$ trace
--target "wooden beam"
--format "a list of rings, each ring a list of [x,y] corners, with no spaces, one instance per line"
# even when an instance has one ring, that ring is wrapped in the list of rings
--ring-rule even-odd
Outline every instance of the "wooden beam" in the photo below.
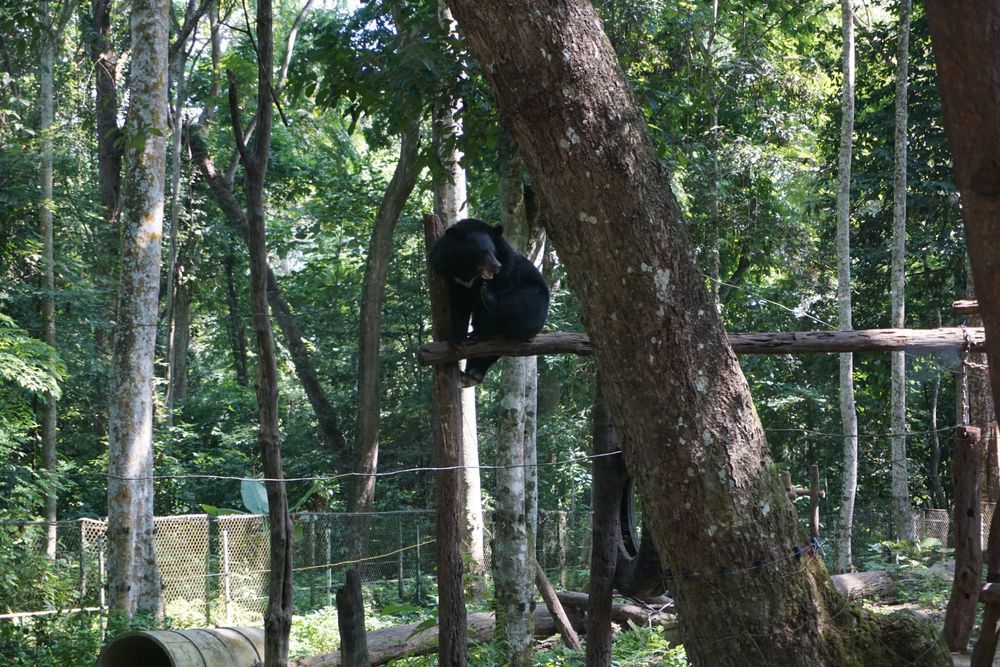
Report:
[[[818,331],[779,333],[729,333],[730,343],[737,354],[781,354],[895,351],[899,350],[933,352],[958,351],[965,348],[971,351],[985,351],[985,335],[982,327],[953,327],[932,329],[880,329],[849,331]],[[539,335],[527,343],[498,339],[470,342],[456,347],[447,342],[436,342],[422,345],[419,350],[419,358],[422,365],[434,365],[485,356],[528,356],[565,353],[589,356],[593,352],[588,336],[580,333],[556,332]]]

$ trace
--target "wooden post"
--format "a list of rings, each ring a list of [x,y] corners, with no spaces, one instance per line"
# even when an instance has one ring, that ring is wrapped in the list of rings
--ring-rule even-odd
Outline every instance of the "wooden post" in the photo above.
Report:
[[[369,667],[370,663],[365,625],[365,618],[360,576],[355,568],[350,568],[346,574],[346,585],[339,587],[336,594],[336,601],[341,642],[341,666],[346,667]]]
[[[456,362],[434,366],[433,374],[434,436],[435,464],[439,469],[436,475],[436,537],[439,625],[439,666],[467,665],[466,614],[464,603],[461,518],[457,501],[461,496],[461,481],[462,421],[459,370]],[[448,284],[432,271],[428,262],[428,271],[433,337],[435,341],[448,341],[451,337],[450,297]],[[423,219],[427,254],[444,233],[445,226],[435,214],[425,214]]]
[[[981,525],[978,480],[978,449],[981,431],[975,427],[963,426],[958,429],[953,460],[953,475],[955,499],[954,517],[955,551],[955,574],[951,596],[948,604],[944,621],[943,636],[950,650],[964,652],[967,648],[975,619],[982,566]]]
[[[588,667],[611,667],[612,630],[611,626],[612,598],[620,532],[621,495],[626,476],[623,457],[620,453],[616,456],[601,456],[592,460],[592,501],[593,513],[590,579],[586,626],[587,646],[586,663]],[[593,412],[593,455],[607,454],[621,449],[620,435],[613,422],[598,381],[598,385]]]
[[[819,466],[814,464],[810,466],[810,536],[818,539],[820,522],[819,507],[819,501],[823,494],[820,489]]]

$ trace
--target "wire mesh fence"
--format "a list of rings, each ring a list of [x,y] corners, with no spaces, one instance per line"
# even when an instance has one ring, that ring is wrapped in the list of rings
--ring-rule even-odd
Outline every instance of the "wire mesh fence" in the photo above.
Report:
[[[422,602],[433,598],[436,572],[435,519],[431,509],[360,514],[338,513],[301,513],[293,516],[294,538],[293,571],[296,614],[332,605],[336,589],[343,583],[348,568],[357,568],[364,583],[378,588],[382,601]],[[269,536],[266,515],[185,515],[155,518],[156,552],[162,580],[162,598],[167,615],[190,625],[259,623],[265,608],[269,570]],[[46,576],[58,578],[61,590],[70,591],[56,606],[27,590],[19,597],[16,587],[4,588],[0,619],[15,619],[73,608],[95,611],[105,608],[107,529],[105,521],[82,519],[57,524],[57,559],[46,562]],[[555,585],[563,589],[580,588],[587,580],[591,547],[591,517],[588,511],[569,512],[539,511],[536,558]],[[0,522],[0,550],[13,555],[11,563],[44,559],[46,522]],[[859,554],[893,534],[888,507],[861,507],[855,512],[854,551]],[[950,518],[947,510],[926,510],[918,514],[918,536],[935,537],[948,545]],[[985,546],[995,504],[982,504],[983,541]],[[832,537],[833,516],[825,516],[821,536]]]
[[[436,573],[435,518],[431,509],[360,514],[340,513],[304,513],[293,515],[294,543],[293,559],[295,610],[299,614],[333,604],[335,591],[343,582],[348,568],[357,568],[364,583],[381,585],[384,593],[398,600],[422,602],[433,597]],[[184,515],[154,518],[157,561],[162,581],[162,600],[167,616],[192,624],[258,623],[266,607],[270,554],[267,516],[260,515]],[[73,608],[96,610],[105,607],[107,528],[105,521],[82,519],[57,523],[57,560],[49,565],[71,594]],[[590,513],[541,511],[539,515],[538,558],[544,569],[562,583],[577,582],[589,567]],[[38,556],[44,552],[45,522],[0,522],[0,541],[10,541],[10,547]],[[0,619],[49,613],[46,602],[5,600]]]

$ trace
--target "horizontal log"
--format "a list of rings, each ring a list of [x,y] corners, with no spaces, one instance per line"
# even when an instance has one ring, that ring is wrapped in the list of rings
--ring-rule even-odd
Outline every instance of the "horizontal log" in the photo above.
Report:
[[[953,327],[932,329],[881,329],[846,331],[820,331],[777,333],[729,333],[730,343],[737,354],[792,354],[822,352],[830,353],[892,351],[954,352],[966,347],[972,351],[985,351],[985,335],[982,327]],[[468,342],[455,347],[446,341],[423,344],[418,351],[421,364],[430,365],[453,362],[463,359],[490,356],[529,356],[566,353],[589,356],[593,352],[588,336],[580,333],[557,332],[538,335],[528,343],[499,339]]]
[[[952,311],[953,315],[976,315],[979,313],[978,300],[957,300],[953,302]]]
[[[896,587],[889,573],[883,570],[861,572],[831,575],[831,580],[835,588],[843,595],[850,597],[877,595],[883,597],[887,597],[896,594]]]

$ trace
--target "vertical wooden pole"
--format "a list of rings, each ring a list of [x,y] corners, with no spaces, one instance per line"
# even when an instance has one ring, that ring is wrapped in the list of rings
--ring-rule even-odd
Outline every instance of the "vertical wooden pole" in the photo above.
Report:
[[[458,500],[461,493],[461,476],[462,422],[459,371],[457,363],[434,365],[433,377],[434,433],[435,465],[440,469],[436,475],[436,541],[439,608],[439,664],[443,667],[467,665],[466,614],[464,603],[461,518]],[[428,264],[433,339],[437,341],[449,340],[451,336],[449,286],[431,270]],[[423,219],[427,254],[446,229],[437,215],[425,214]]]
[[[978,480],[978,451],[981,429],[969,426],[958,427],[953,461],[953,474],[955,501],[953,522],[955,538],[955,574],[952,591],[944,619],[943,636],[950,650],[962,652],[966,650],[975,620],[982,566],[981,525]]]
[[[370,663],[365,626],[365,618],[360,576],[356,568],[350,568],[346,574],[346,584],[337,589],[336,598],[339,631],[341,640],[341,666],[346,667],[369,667]]]
[[[326,583],[325,587],[326,595],[326,606],[333,605],[333,571],[331,566],[332,562],[332,558],[333,536],[331,528],[325,528],[325,552],[326,558],[325,563]]]
[[[626,474],[623,457],[619,456],[606,456],[593,459],[592,486],[592,499],[593,515],[590,580],[586,628],[587,644],[586,667],[609,667],[612,663],[611,656],[612,634],[611,622],[612,598],[620,532],[621,496]],[[593,411],[593,455],[607,454],[620,449],[620,440],[599,385]]]
[[[817,538],[819,534],[820,518],[819,511],[820,489],[819,466],[814,464],[810,468],[810,537]]]
[[[398,597],[401,603],[404,598],[404,560],[403,537],[403,528],[402,515],[397,522],[398,542]]]
[[[308,522],[308,532],[310,563],[311,568],[309,571],[309,610],[315,610],[317,606],[316,601],[316,579],[317,571],[315,567],[317,564],[317,555],[316,524],[317,516],[314,514],[308,514],[303,516]]]
[[[987,603],[984,610],[981,634],[975,645],[970,662],[971,667],[992,667],[1000,631],[1000,604],[992,603]],[[992,583],[1000,582],[1000,513],[995,508],[991,521],[986,558],[987,566],[987,582]]]

